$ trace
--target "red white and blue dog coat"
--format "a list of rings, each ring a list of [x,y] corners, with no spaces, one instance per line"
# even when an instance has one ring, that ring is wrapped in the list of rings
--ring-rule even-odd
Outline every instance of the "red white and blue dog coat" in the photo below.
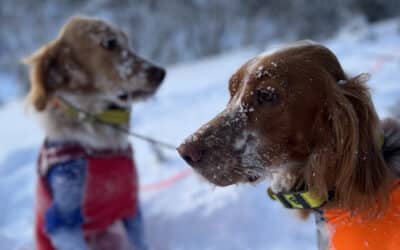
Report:
[[[147,249],[144,243],[142,220],[138,203],[138,179],[130,146],[121,151],[109,150],[96,151],[88,149],[77,144],[67,143],[54,143],[46,142],[41,151],[38,163],[39,179],[37,185],[36,216],[35,234],[37,250],[72,249],[128,249],[137,250]],[[126,242],[118,238],[121,231],[124,235]],[[112,242],[113,236],[116,242]]]

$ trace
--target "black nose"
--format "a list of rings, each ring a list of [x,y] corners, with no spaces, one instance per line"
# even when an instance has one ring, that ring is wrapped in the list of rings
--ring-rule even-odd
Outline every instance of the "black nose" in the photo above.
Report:
[[[166,73],[166,71],[162,68],[154,66],[152,67],[150,67],[147,71],[147,77],[149,81],[156,83],[160,83],[164,80]]]
[[[187,142],[182,144],[177,149],[182,158],[190,165],[192,165],[196,163],[201,161],[203,154],[204,150],[202,150],[193,143]]]

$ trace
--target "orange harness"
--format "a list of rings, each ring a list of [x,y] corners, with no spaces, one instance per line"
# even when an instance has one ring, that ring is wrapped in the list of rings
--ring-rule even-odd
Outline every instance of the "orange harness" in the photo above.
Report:
[[[330,235],[330,239],[329,250],[400,250],[400,182],[398,182],[392,191],[388,207],[384,214],[378,218],[374,219],[362,219],[367,216],[357,215],[350,215],[350,212],[346,212],[335,209],[330,209],[324,210],[323,214],[327,222]]]

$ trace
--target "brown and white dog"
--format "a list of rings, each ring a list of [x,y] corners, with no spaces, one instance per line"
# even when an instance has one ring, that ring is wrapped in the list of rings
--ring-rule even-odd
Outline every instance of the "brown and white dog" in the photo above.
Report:
[[[400,199],[391,197],[400,167],[400,123],[394,120],[379,121],[365,83],[367,76],[361,75],[350,78],[344,72],[335,55],[327,47],[308,41],[296,43],[273,52],[260,55],[245,63],[231,78],[229,82],[230,99],[225,109],[182,143],[178,149],[182,157],[199,173],[212,183],[221,187],[242,182],[254,182],[264,177],[271,177],[271,191],[278,194],[297,190],[301,187],[312,191],[316,197],[323,197],[326,203],[314,211],[319,215],[324,211],[335,209],[339,211],[349,211],[353,214],[372,213],[362,217],[374,217],[375,213],[387,211],[392,205],[400,211]],[[320,232],[319,247],[326,250],[329,246],[337,250],[348,249],[364,249],[355,247],[345,248],[333,241],[332,228]],[[372,249],[395,249],[375,246],[372,241],[369,245],[363,242],[375,237],[369,234],[359,239],[353,239],[349,235],[350,241],[362,240],[360,244],[367,245]],[[399,233],[395,233],[387,240],[393,243],[393,237],[399,242]],[[395,218],[392,222],[396,228],[400,227],[400,220]]]
[[[124,135],[108,127],[93,123],[89,124],[70,119],[57,109],[52,109],[51,101],[56,96],[60,96],[82,109],[97,113],[116,105],[125,108],[129,109],[132,102],[151,96],[157,90],[165,75],[165,71],[161,68],[155,66],[140,57],[131,50],[127,36],[123,31],[100,20],[81,17],[73,17],[62,29],[58,38],[43,47],[30,57],[26,59],[27,63],[33,66],[31,73],[31,90],[28,97],[30,102],[40,113],[42,123],[45,127],[46,135],[51,138],[63,140],[76,139],[89,146],[98,148],[105,147],[119,147],[127,144],[128,138]]]
[[[115,128],[129,129],[129,115],[132,103],[153,95],[165,77],[165,70],[152,64],[141,58],[130,48],[128,37],[122,30],[101,20],[84,17],[73,17],[64,26],[56,39],[45,45],[24,62],[31,64],[31,90],[28,97],[28,102],[37,112],[46,136],[46,142],[41,155],[39,168],[40,178],[43,184],[42,196],[51,196],[47,205],[43,205],[43,197],[38,197],[38,205],[41,214],[37,215],[36,235],[39,249],[124,249],[133,247],[121,247],[121,242],[117,243],[106,238],[101,240],[99,235],[107,236],[108,231],[103,222],[102,231],[93,236],[89,247],[89,237],[87,231],[89,220],[84,215],[91,206],[88,196],[94,195],[102,200],[101,194],[87,194],[85,189],[104,188],[95,186],[91,187],[87,180],[90,173],[91,183],[102,186],[101,181],[96,182],[96,176],[109,177],[108,181],[117,185],[120,177],[122,182],[124,173],[115,172],[119,166],[111,165],[106,169],[88,170],[95,154],[97,154],[96,163],[108,165],[107,160],[113,164],[124,163],[123,170],[128,172],[127,186],[133,190],[111,190],[127,201],[137,201],[137,183],[131,183],[138,181],[133,179],[136,175],[131,157],[128,136]],[[108,212],[114,216],[120,212],[107,208],[118,205],[104,200],[100,209]],[[80,219],[71,224],[72,208],[79,212]],[[133,222],[124,217],[124,225],[131,230]],[[125,114],[122,119],[115,121],[115,111]],[[97,122],[90,118],[104,116],[102,122]],[[131,235],[127,238],[139,238],[142,232],[135,232],[139,235]],[[99,246],[100,241],[106,242],[107,247]],[[82,167],[81,157],[85,159],[86,165]],[[131,211],[139,209],[136,203]],[[118,178],[110,179],[113,174]],[[145,248],[136,246],[136,250]],[[86,117],[89,112],[93,117]],[[105,190],[116,187],[108,186]],[[115,152],[128,152],[123,154]]]

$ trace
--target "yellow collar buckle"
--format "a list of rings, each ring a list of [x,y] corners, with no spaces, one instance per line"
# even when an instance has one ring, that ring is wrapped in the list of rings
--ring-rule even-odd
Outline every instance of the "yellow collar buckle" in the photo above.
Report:
[[[69,116],[73,118],[76,118],[83,121],[95,122],[96,121],[113,125],[121,125],[128,124],[130,120],[130,110],[121,108],[117,109],[109,109],[96,114],[92,114],[87,111],[81,110],[75,107],[71,104],[64,100],[60,98],[55,98],[54,101],[56,107],[61,107],[64,112]]]
[[[326,203],[326,199],[323,197],[318,197],[313,193],[307,190],[303,191],[288,192],[284,192],[274,193],[271,188],[268,188],[267,192],[269,196],[272,200],[279,201],[284,207],[294,209],[316,209],[322,207]]]

